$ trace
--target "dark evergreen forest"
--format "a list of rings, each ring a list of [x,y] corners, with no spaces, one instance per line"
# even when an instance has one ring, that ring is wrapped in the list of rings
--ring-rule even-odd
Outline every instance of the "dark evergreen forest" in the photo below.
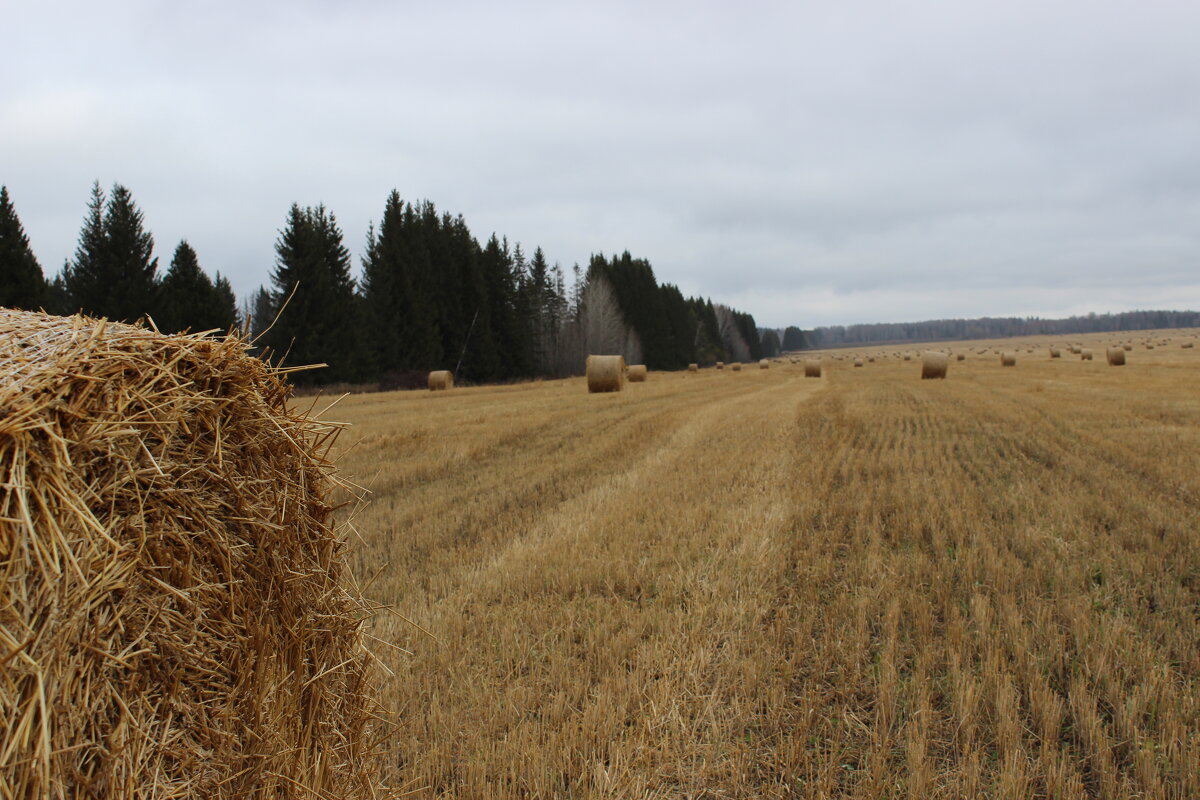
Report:
[[[152,236],[129,190],[118,183],[108,194],[94,184],[74,255],[50,281],[45,278],[5,187],[0,187],[0,305],[68,314],[79,312],[129,322],[147,318],[162,332],[226,330],[239,325],[252,337],[263,356],[289,366],[324,364],[325,368],[294,373],[296,383],[377,383],[385,387],[421,385],[429,369],[452,369],[460,382],[488,382],[580,373],[588,353],[622,353],[630,363],[644,363],[652,369],[682,369],[689,363],[758,359],[764,352],[753,317],[702,297],[685,297],[675,285],[658,283],[650,263],[625,252],[617,256],[592,255],[585,270],[575,263],[568,273],[536,247],[532,254],[494,233],[481,245],[460,215],[439,212],[431,201],[405,202],[395,190],[386,199],[377,225],[371,225],[357,275],[335,215],[323,206],[289,208],[275,243],[276,258],[267,282],[239,305],[227,278],[203,270],[200,256],[187,241],[178,242],[168,269],[160,270]]]

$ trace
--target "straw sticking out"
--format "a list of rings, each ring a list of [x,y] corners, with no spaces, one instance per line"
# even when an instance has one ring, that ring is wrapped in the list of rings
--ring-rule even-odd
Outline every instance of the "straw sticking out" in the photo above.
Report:
[[[359,633],[365,605],[345,588],[343,542],[334,530],[332,493],[341,485],[324,456],[339,429],[290,409],[285,376],[246,354],[247,344],[235,337],[166,336],[137,327],[0,309],[0,479],[6,488],[1,498],[0,572],[6,584],[0,603],[0,796],[136,798],[373,797],[378,772],[370,753],[374,710]]]

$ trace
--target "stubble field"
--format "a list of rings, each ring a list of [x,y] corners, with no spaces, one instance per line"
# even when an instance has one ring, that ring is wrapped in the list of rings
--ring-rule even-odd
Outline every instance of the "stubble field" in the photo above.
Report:
[[[920,381],[919,348],[868,348],[875,361],[855,369],[852,350],[825,357],[823,378],[811,379],[786,359],[765,370],[658,373],[618,394],[588,395],[583,380],[347,397],[326,416],[353,423],[337,443],[342,473],[371,489],[370,502],[355,516],[351,560],[370,597],[395,608],[370,622],[386,705],[396,714],[386,745],[394,780],[421,797],[486,798],[1097,797],[1200,798],[1200,350],[1179,347],[1195,334],[1177,332],[1149,351],[1140,332],[1123,368],[1104,364],[1103,336],[1087,336],[1097,360],[1049,359],[1046,339],[1019,340],[1017,367],[1001,368],[993,343],[949,345],[968,359],[951,363],[948,380]]]

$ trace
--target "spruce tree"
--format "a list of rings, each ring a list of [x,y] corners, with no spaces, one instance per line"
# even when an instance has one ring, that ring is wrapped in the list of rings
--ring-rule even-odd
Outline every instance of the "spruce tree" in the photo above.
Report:
[[[0,186],[0,306],[32,310],[42,307],[47,301],[47,285],[41,268],[29,245],[27,236],[11,202],[6,186]]]
[[[225,333],[239,324],[236,296],[229,280],[218,272],[213,282],[211,308],[208,320],[203,329],[216,329]]]
[[[197,254],[186,240],[182,240],[177,246],[170,265],[160,284],[159,311],[154,318],[159,330],[170,334],[188,329],[195,331],[208,329],[206,323],[211,315],[215,295],[213,283],[200,267]]]
[[[74,260],[64,272],[64,283],[72,306],[88,314],[129,322],[155,311],[157,259],[153,257],[153,236],[144,228],[144,218],[126,187],[116,183],[107,201],[96,181]]]
[[[334,216],[321,205],[302,209],[294,203],[276,244],[276,264],[271,274],[273,307],[282,309],[265,338],[277,359],[286,356],[287,364],[299,366],[323,363],[329,367],[318,372],[304,371],[294,374],[296,383],[321,383],[356,379],[358,334],[354,281],[350,273],[350,256]]]

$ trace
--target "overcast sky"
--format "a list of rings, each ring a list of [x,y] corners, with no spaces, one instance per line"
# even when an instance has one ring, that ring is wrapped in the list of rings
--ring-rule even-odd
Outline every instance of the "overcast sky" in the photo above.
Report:
[[[660,280],[752,313],[761,325],[816,325],[991,315],[1055,315],[1140,308],[1200,309],[1200,2],[1092,0],[720,2],[540,3],[498,2],[1,2],[5,29],[0,88],[0,172],[45,271],[53,274],[73,252],[93,181],[129,186],[154,236],[162,270],[181,237],[192,242],[205,269],[229,275],[240,298],[268,280],[276,238],[291,203],[324,204],[336,214],[357,263],[369,221],[378,219],[390,189],[463,217],[481,242],[494,231],[569,267],[596,252],[628,251],[651,262]]]

